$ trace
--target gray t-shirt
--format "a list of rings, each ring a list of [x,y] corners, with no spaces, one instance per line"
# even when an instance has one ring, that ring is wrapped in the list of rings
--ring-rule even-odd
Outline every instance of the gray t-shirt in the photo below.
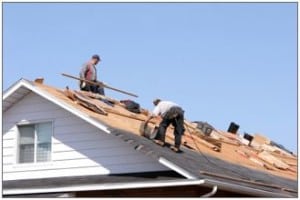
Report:
[[[86,62],[88,63],[83,64],[80,72],[80,78],[92,81],[96,81],[97,79],[97,73],[95,65],[94,65],[90,62]]]

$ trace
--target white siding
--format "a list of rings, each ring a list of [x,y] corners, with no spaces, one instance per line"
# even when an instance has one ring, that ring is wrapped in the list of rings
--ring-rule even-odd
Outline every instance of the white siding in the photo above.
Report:
[[[112,135],[105,133],[72,114],[62,109],[56,105],[33,93],[31,93],[24,98],[9,109],[3,113],[3,180],[9,180],[53,177],[110,174],[136,172],[159,171],[168,169],[135,150],[132,146]],[[22,122],[32,122],[49,121],[53,121],[53,126],[54,132],[52,142],[52,158],[51,162],[40,163],[20,164],[17,163],[17,129],[16,124]]]

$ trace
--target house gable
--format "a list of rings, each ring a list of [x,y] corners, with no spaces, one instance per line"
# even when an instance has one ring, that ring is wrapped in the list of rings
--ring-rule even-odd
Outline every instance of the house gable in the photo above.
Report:
[[[25,95],[16,99],[14,103],[4,111],[3,116],[3,180],[10,180],[72,176],[95,175],[117,174],[156,171],[166,171],[168,169],[152,159],[138,152],[129,144],[110,134],[103,129],[94,126],[86,121],[36,93],[34,91],[23,93]],[[49,121],[53,122],[52,157],[50,162],[18,164],[17,160],[18,156],[18,133],[17,124],[28,124]],[[23,85],[21,91],[25,91]],[[10,99],[7,95],[5,99]],[[19,91],[16,88],[15,92]]]
[[[4,112],[25,96],[31,91],[46,99],[51,102],[68,111],[88,122],[98,128],[108,133],[110,132],[106,126],[98,121],[95,120],[89,117],[87,114],[80,112],[69,105],[51,95],[43,90],[42,90],[37,87],[31,82],[24,79],[21,79],[7,90],[4,92],[3,97],[3,112]]]

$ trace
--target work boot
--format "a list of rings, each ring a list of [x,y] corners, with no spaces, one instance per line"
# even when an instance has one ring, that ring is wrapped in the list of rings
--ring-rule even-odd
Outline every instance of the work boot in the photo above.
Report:
[[[179,147],[173,146],[171,146],[171,150],[175,152],[175,153],[179,153],[182,152]]]
[[[160,140],[154,140],[155,143],[163,147],[165,146],[165,142],[164,142]]]

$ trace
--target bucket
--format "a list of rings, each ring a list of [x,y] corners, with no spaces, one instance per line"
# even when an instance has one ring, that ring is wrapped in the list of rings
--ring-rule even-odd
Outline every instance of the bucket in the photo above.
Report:
[[[158,127],[157,126],[153,127],[153,128],[148,125],[148,123],[146,126],[145,122],[142,122],[140,126],[140,127],[139,131],[141,135],[149,139],[155,139],[156,136],[158,131]]]

